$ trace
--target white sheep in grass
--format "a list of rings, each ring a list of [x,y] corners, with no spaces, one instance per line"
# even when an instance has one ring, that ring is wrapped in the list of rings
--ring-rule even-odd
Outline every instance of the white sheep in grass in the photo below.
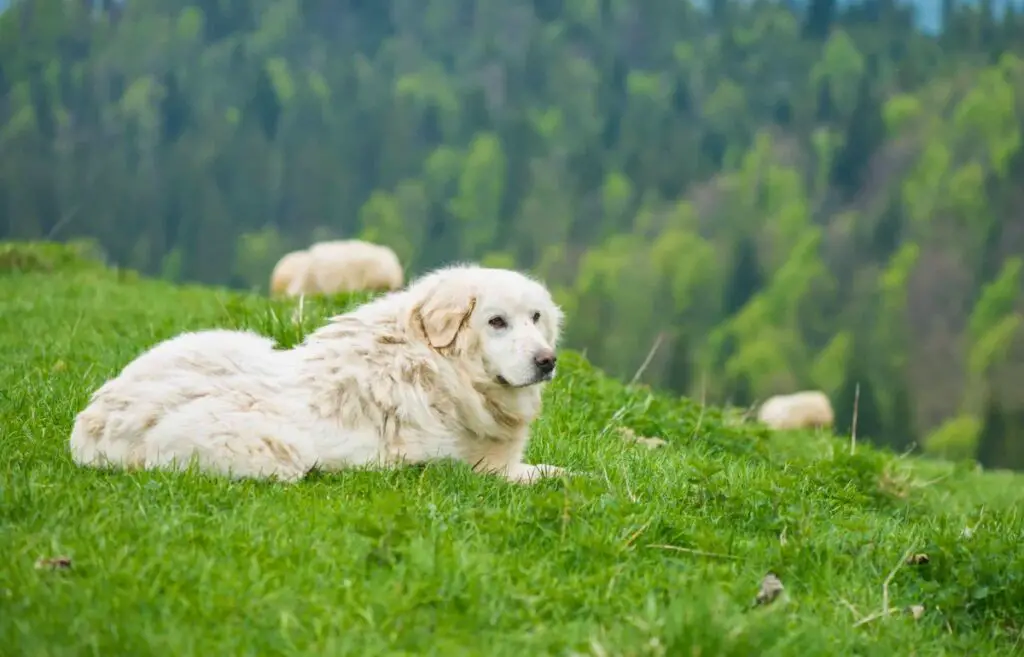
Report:
[[[278,268],[292,272],[284,289],[286,296],[295,297],[303,295],[322,294],[329,295],[348,292],[369,291],[389,291],[401,288],[404,283],[404,274],[402,266],[395,252],[388,247],[359,240],[335,240],[315,244],[300,255],[290,254],[284,258],[295,256],[286,266],[285,259],[278,263]],[[287,269],[294,263],[294,270]]]
[[[286,254],[279,260],[272,271],[270,283],[270,292],[272,296],[280,296],[285,294],[295,278],[305,269],[309,256],[308,250],[297,250]]]
[[[834,412],[829,398],[822,391],[808,390],[785,395],[777,395],[769,398],[759,407],[758,420],[773,429],[784,430],[803,429],[821,427],[830,427],[834,422]]]

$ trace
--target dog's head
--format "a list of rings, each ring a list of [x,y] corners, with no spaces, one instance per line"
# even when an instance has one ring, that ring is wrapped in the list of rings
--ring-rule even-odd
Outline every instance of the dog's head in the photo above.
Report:
[[[544,285],[521,273],[510,270],[461,265],[432,272],[409,286],[410,306],[408,325],[410,332],[426,342],[434,350],[448,357],[466,360],[472,371],[492,382],[508,388],[523,388],[548,381],[555,375],[557,343],[560,337],[563,314]]]

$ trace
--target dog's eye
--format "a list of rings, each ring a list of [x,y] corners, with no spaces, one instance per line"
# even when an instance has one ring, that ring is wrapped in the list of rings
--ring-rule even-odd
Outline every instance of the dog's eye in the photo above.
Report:
[[[541,316],[541,312],[535,312],[533,315],[532,319],[534,323],[540,322],[539,321]]]
[[[503,317],[499,316],[494,316],[488,322],[490,326],[496,329],[502,329],[507,327],[507,322]]]

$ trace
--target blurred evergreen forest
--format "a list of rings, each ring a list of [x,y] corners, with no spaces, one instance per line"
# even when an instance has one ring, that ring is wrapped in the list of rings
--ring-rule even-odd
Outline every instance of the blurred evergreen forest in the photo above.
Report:
[[[1019,290],[1024,249],[1024,11],[1007,2],[936,0],[943,28],[923,32],[910,5],[894,0],[303,0],[19,0],[0,15],[0,239],[96,238],[114,263],[168,279],[264,289],[277,257],[318,239],[355,236],[391,245],[412,275],[454,259],[531,269],[550,283],[569,315],[567,342],[613,374],[629,379],[657,343],[642,381],[715,403],[747,405],[777,393],[816,386],[833,397],[839,431],[848,431],[859,385],[857,435],[903,450],[911,448],[995,466],[1024,467],[1024,299]]]

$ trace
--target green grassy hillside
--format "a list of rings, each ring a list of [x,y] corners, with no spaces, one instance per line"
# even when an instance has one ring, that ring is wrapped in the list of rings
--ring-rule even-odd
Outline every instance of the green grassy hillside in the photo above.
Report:
[[[302,325],[291,323],[293,304],[205,288],[172,286],[92,265],[63,249],[0,246],[0,522],[0,646],[4,655],[362,655],[389,654],[486,655],[1005,655],[1024,650],[1024,478],[897,456],[819,434],[781,435],[727,423],[719,410],[607,379],[576,354],[565,353],[528,457],[588,472],[594,476],[523,488],[446,463],[388,473],[317,474],[297,485],[238,483],[192,474],[98,472],[74,467],[65,449],[71,422],[94,389],[145,348],[184,329],[214,326],[251,327],[290,345],[343,303],[308,304]],[[752,605],[767,572],[778,574],[786,592],[772,604]],[[655,451],[621,439],[620,427],[669,442]],[[70,569],[35,568],[38,558],[69,556]],[[906,553],[927,554],[927,564],[902,565]],[[883,609],[883,584],[888,580],[889,617],[869,618]],[[901,610],[923,604],[923,615]]]

